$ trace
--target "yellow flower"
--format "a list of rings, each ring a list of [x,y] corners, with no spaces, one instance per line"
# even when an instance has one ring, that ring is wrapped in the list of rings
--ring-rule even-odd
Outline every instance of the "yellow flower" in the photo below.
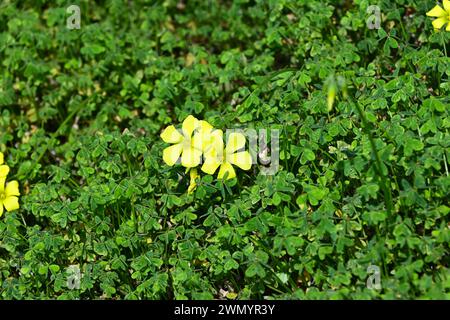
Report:
[[[206,121],[202,120],[199,121],[199,126],[197,127],[196,132],[194,135],[193,142],[195,148],[200,150],[203,152],[207,151],[209,149],[212,142],[212,138],[211,134],[214,130],[213,126]]]
[[[425,14],[428,16],[437,18],[432,23],[435,30],[438,31],[445,25],[447,24],[445,31],[450,31],[450,0],[443,0],[443,8],[438,5],[437,5],[432,9],[428,12]]]
[[[0,218],[2,215],[4,210],[3,207],[5,207],[7,211],[11,211],[15,210],[19,208],[18,196],[20,195],[19,190],[19,185],[17,181],[12,181],[6,184],[5,188],[5,183],[6,177],[1,177],[0,180]]]
[[[199,176],[197,169],[193,168],[189,170],[190,174],[190,183],[188,189],[188,193],[192,193],[195,189],[197,185],[196,182],[196,180]]]
[[[4,161],[4,155],[1,151],[0,154],[0,179],[4,178],[8,175],[9,171],[9,167],[7,165],[3,165]]]
[[[236,173],[233,164],[244,170],[250,170],[252,163],[252,158],[248,151],[238,151],[245,147],[246,140],[244,135],[240,133],[231,133],[228,138],[227,144],[225,148],[223,148],[223,132],[220,130],[215,130],[211,132],[210,147],[204,152],[205,160],[201,170],[208,174],[212,174],[220,167],[218,177],[221,180],[226,174],[228,179],[236,178]]]
[[[181,130],[177,130],[175,126],[171,125],[164,129],[160,136],[167,143],[173,144],[163,150],[163,161],[170,166],[175,165],[181,157],[181,163],[190,175],[190,183],[188,189],[188,193],[192,193],[195,189],[197,185],[197,179],[200,177],[198,169],[193,169],[200,164],[203,156],[205,161],[200,169],[208,174],[214,174],[219,167],[218,179],[232,179],[236,177],[236,173],[233,164],[244,170],[250,170],[252,163],[252,158],[248,151],[243,150],[247,141],[242,133],[230,133],[225,149],[223,139],[223,131],[214,129],[207,121],[197,119],[190,114],[183,122]]]
[[[3,153],[0,152],[0,184],[4,185],[6,178],[10,170],[10,168],[6,165],[2,164],[4,163],[4,157]]]
[[[190,168],[195,167],[200,164],[202,153],[201,147],[202,143],[201,139],[199,135],[194,135],[194,131],[201,128],[202,126],[206,126],[206,121],[202,122],[190,115],[183,121],[181,133],[172,125],[168,126],[160,135],[164,142],[173,144],[172,146],[168,147],[163,150],[163,160],[167,165],[172,166],[178,161],[181,155],[181,164],[185,167]]]

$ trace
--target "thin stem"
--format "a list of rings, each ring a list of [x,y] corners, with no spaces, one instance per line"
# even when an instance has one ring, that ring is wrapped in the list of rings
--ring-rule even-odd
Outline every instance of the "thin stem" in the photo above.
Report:
[[[445,56],[448,57],[447,52],[445,39],[444,41],[444,34],[445,33],[441,32],[441,39],[443,44]]]
[[[449,176],[449,172],[447,164],[446,152],[445,150],[443,155],[444,159],[444,164],[447,177]]]
[[[370,130],[368,130],[368,124],[364,112],[358,104],[358,103],[354,101],[350,98],[351,102],[356,108],[361,119],[363,132],[366,133],[369,139],[372,152],[375,158],[376,169],[381,183],[380,182],[384,195],[384,199],[387,210],[388,216],[390,217],[392,213],[393,209],[393,203],[391,189],[386,178],[382,169],[382,162],[377,151],[375,142],[371,134]]]

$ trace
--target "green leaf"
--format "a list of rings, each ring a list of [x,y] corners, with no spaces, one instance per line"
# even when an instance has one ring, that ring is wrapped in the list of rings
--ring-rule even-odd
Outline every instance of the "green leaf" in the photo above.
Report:
[[[300,161],[301,164],[305,164],[309,161],[311,161],[315,160],[315,155],[313,151],[307,148],[305,148],[302,153],[302,155]]]

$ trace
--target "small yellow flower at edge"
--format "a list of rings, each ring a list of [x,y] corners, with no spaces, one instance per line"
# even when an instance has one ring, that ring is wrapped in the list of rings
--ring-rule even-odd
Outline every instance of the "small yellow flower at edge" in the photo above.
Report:
[[[201,170],[208,174],[213,174],[220,167],[218,175],[218,179],[222,179],[227,173],[227,179],[231,179],[236,177],[236,173],[233,164],[244,170],[250,170],[252,163],[252,158],[248,151],[238,151],[245,147],[246,140],[244,135],[240,133],[231,133],[228,138],[227,144],[225,148],[223,148],[223,134],[221,130],[216,130],[211,133],[212,139],[211,148],[204,153],[205,161],[202,166]]]
[[[432,9],[428,12],[425,14],[428,16],[437,18],[432,23],[435,30],[438,31],[445,25],[447,24],[445,31],[450,31],[450,0],[443,0],[443,8],[438,5],[437,5]]]
[[[9,170],[10,170],[8,166],[3,164],[4,162],[4,155],[1,151],[0,154],[0,179],[2,178],[6,178],[7,174],[8,176]]]
[[[11,211],[19,209],[18,197],[20,194],[19,189],[19,185],[17,181],[12,181],[6,184],[6,188],[5,185],[6,177],[0,177],[0,218],[2,215],[4,210],[3,207],[5,207],[7,211]]]

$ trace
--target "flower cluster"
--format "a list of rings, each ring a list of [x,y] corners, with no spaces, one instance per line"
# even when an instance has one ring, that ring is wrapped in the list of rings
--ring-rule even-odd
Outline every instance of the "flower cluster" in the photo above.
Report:
[[[19,185],[17,181],[11,181],[6,183],[7,176],[9,173],[10,169],[4,162],[4,155],[0,151],[0,217],[3,215],[4,208],[8,211],[18,210],[19,206],[18,197],[20,195],[19,190]]]
[[[206,173],[212,175],[218,170],[218,179],[231,179],[236,177],[236,173],[233,165],[245,170],[250,170],[252,163],[252,159],[250,153],[244,150],[246,142],[246,138],[243,134],[235,132],[229,134],[226,145],[224,143],[222,130],[213,128],[213,126],[204,120],[199,120],[190,115],[183,121],[181,130],[176,129],[173,125],[168,126],[160,135],[163,141],[172,145],[163,150],[163,160],[167,165],[172,166],[178,163],[187,168],[190,173],[191,182],[189,187],[188,192],[192,192],[195,188],[195,181],[199,175],[196,167],[202,164],[201,171]]]
[[[432,24],[435,30],[438,31],[446,25],[446,31],[450,31],[450,0],[443,0],[443,4],[442,2],[443,8],[438,5],[437,5],[430,10],[430,11],[426,13],[426,15],[431,17],[435,17],[438,19],[433,20]]]

